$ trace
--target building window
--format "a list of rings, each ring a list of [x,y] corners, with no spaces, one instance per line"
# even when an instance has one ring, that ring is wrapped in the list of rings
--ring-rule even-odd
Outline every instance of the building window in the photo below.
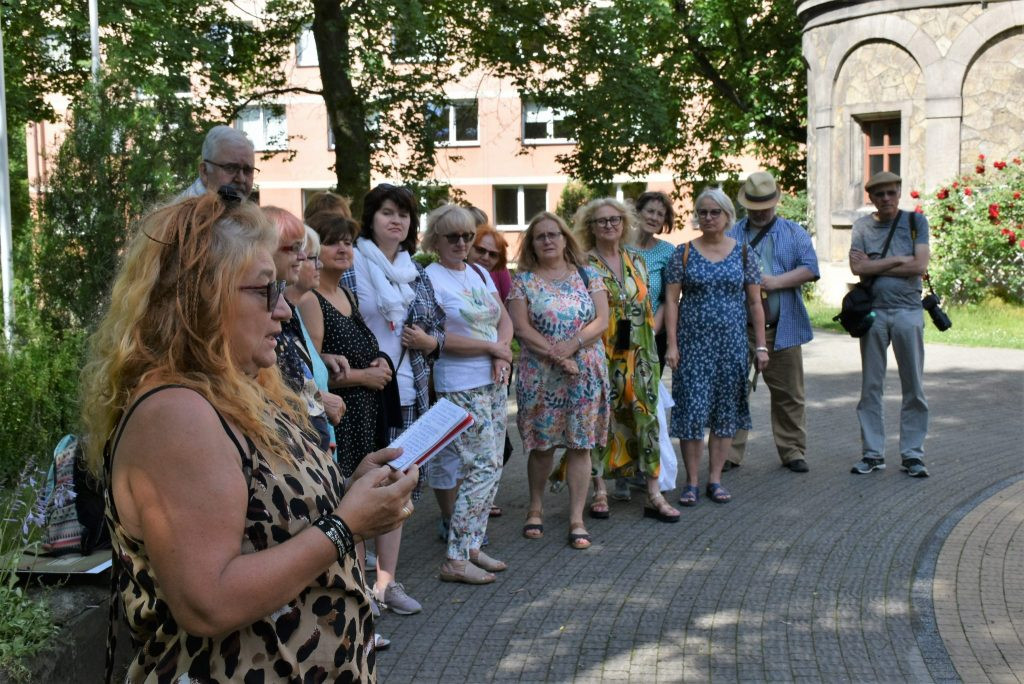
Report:
[[[516,187],[494,187],[494,213],[496,228],[508,230],[522,230],[526,228],[528,222],[537,214],[547,209],[547,187],[514,186]]]
[[[313,67],[318,66],[318,55],[315,41],[311,27],[306,27],[301,33],[296,44],[296,62],[298,67]]]
[[[429,104],[430,115],[436,126],[435,140],[438,144],[447,145],[458,145],[475,144],[479,142],[479,128],[478,105],[476,100],[457,100],[443,105]]]
[[[269,150],[282,150],[287,148],[287,127],[283,107],[262,106],[243,108],[236,123],[236,127],[243,131],[252,142],[256,151]]]
[[[861,121],[861,126],[863,133],[864,146],[863,179],[864,184],[875,174],[887,170],[900,176],[901,156],[901,134],[899,118]],[[869,201],[865,191],[865,202]]]
[[[571,138],[564,122],[565,117],[571,112],[542,105],[529,101],[523,103],[523,133],[522,138],[524,143],[553,142],[565,143],[570,142]]]

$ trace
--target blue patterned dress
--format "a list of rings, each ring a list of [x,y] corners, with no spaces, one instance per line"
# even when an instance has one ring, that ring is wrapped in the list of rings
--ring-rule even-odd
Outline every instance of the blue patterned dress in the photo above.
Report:
[[[701,440],[707,427],[717,437],[732,437],[738,429],[751,429],[746,387],[748,366],[746,284],[760,284],[761,278],[756,257],[744,259],[742,247],[738,243],[727,257],[717,262],[710,262],[691,245],[685,271],[683,265],[684,244],[677,248],[666,269],[665,283],[681,283],[677,337],[680,361],[673,374],[672,391],[674,402],[670,421],[670,435],[685,440]]]

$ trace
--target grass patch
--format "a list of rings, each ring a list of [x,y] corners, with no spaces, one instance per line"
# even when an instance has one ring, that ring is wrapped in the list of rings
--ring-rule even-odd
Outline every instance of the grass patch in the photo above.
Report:
[[[944,307],[954,326],[945,332],[939,332],[932,324],[929,317],[925,316],[925,342],[947,344],[961,346],[1024,349],[1024,307],[993,298],[982,303]],[[805,302],[814,328],[846,334],[838,324],[831,318],[838,313],[839,307],[830,305],[818,300],[811,299]]]

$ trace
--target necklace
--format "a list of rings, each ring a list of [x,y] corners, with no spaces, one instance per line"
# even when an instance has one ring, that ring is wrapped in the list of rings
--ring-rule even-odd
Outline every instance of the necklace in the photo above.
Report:
[[[557,282],[566,278],[569,273],[569,269],[564,263],[560,270],[556,272],[552,269],[548,268],[537,268],[535,271],[537,275],[550,282]]]
[[[620,305],[624,306],[627,298],[625,283],[625,279],[626,275],[624,261],[621,249],[618,253],[620,271],[620,275],[616,275],[615,271],[611,267],[602,254],[595,249],[591,250],[591,254],[599,259],[618,284]]]
[[[464,266],[462,269],[452,269],[442,264],[443,267],[456,282],[462,286],[463,290],[468,290],[468,268]]]

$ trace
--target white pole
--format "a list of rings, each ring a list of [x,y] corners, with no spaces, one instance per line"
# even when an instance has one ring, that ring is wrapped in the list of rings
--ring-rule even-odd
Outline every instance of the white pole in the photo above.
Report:
[[[13,349],[13,335],[12,324],[14,315],[11,213],[11,198],[9,178],[9,166],[7,124],[2,30],[0,30],[0,266],[2,266],[2,280],[4,323],[3,329],[8,353]]]
[[[98,0],[89,0],[90,39],[91,47],[91,70],[94,83],[98,83],[100,66],[100,54],[98,20]]]

